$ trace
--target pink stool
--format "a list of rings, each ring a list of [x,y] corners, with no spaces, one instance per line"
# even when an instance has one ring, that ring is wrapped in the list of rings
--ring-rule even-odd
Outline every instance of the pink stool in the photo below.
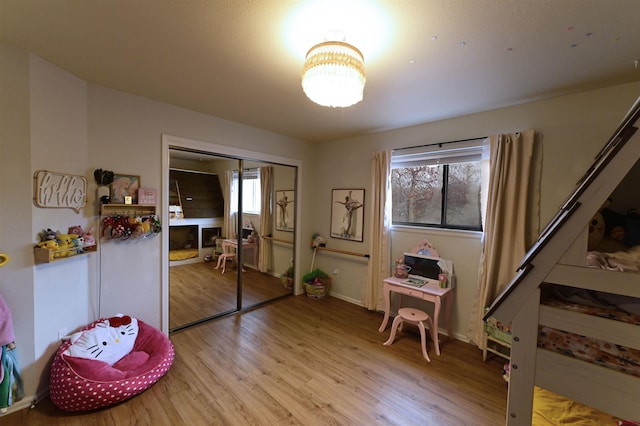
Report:
[[[422,351],[423,357],[430,363],[430,359],[427,353],[426,344],[426,337],[424,321],[426,321],[433,339],[437,342],[437,336],[433,338],[433,334],[438,332],[434,329],[432,320],[428,314],[420,310],[412,308],[400,308],[392,324],[390,337],[383,345],[388,346],[392,344],[395,338],[396,332],[402,330],[402,326],[405,321],[417,325],[420,331]]]

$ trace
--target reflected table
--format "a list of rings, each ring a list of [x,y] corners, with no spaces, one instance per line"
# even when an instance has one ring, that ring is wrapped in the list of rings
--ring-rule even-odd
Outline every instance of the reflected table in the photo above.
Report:
[[[255,240],[250,242],[246,239],[242,239],[242,250],[252,250],[253,254],[253,264],[256,269],[258,269],[258,244]],[[238,245],[238,241],[233,239],[224,239],[222,243],[222,249],[223,253],[237,253]]]

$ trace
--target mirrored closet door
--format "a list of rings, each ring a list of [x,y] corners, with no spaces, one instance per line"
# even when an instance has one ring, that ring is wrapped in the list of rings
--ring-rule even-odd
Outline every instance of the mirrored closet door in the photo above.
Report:
[[[228,156],[180,146],[171,146],[169,150],[168,193],[166,208],[169,214],[168,241],[168,305],[169,331],[176,331],[224,315],[256,306],[292,293],[293,289],[295,194],[297,170],[295,166]]]
[[[295,168],[290,166],[251,161],[243,161],[241,218],[242,222],[241,232],[243,244],[242,259],[244,270],[241,275],[242,307],[255,306],[291,293],[293,289],[294,230],[293,225],[294,210]],[[282,194],[285,190],[289,195],[290,201],[284,208],[290,223],[283,226],[283,205]]]

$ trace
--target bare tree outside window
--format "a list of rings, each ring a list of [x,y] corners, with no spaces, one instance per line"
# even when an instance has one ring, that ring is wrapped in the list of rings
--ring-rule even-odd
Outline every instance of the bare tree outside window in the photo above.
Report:
[[[481,230],[481,205],[480,200],[481,178],[480,161],[471,161],[448,164],[425,165],[410,167],[394,168],[391,173],[392,195],[392,219],[394,224],[405,224],[444,227],[448,228]]]
[[[442,166],[421,166],[419,167],[398,168],[392,170],[392,188],[393,222],[419,223],[439,223],[441,219],[442,181]]]

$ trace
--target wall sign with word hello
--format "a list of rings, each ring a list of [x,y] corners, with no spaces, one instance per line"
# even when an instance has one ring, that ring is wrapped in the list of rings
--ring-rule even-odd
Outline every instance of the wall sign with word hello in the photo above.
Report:
[[[34,202],[37,207],[48,208],[69,208],[78,213],[81,208],[83,208],[86,202],[86,179],[82,176],[59,173],[43,170],[35,172],[34,181]]]

